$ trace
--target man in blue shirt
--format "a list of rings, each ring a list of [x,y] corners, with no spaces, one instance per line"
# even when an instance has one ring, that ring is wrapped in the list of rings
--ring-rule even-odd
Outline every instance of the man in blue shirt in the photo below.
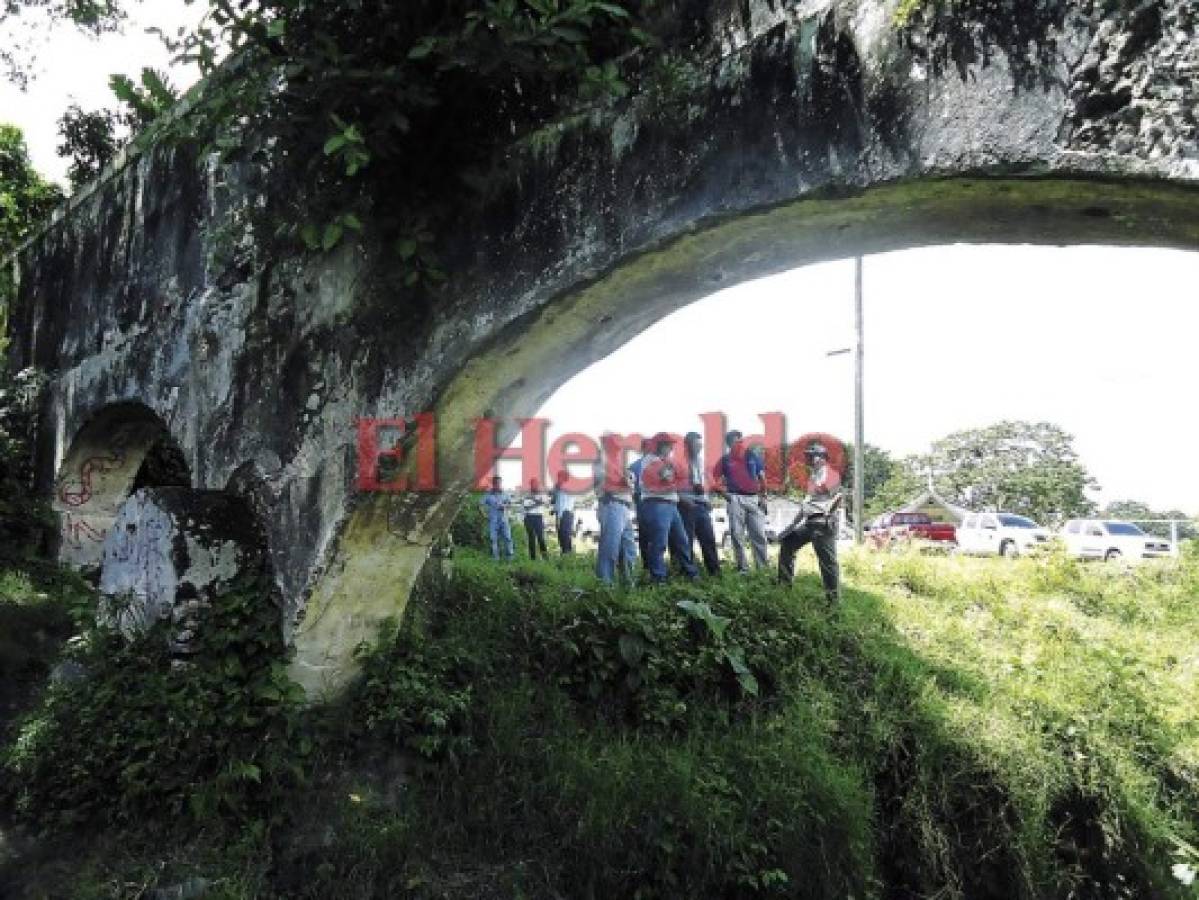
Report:
[[[647,532],[643,526],[644,518],[644,512],[642,508],[641,485],[641,474],[644,467],[653,457],[653,447],[650,439],[643,439],[641,447],[642,456],[627,467],[631,480],[632,488],[632,496],[637,524],[637,542],[643,568],[648,569],[648,559]]]
[[[745,547],[747,535],[757,570],[768,566],[766,528],[766,513],[767,509],[765,475],[765,469],[761,459],[744,443],[741,431],[733,430],[726,435],[727,452],[718,462],[715,472],[719,492],[727,502],[730,534],[737,570],[743,574],[748,572]]]
[[[492,478],[492,489],[484,495],[480,504],[487,515],[490,540],[493,558],[500,559],[502,546],[504,560],[514,559],[514,549],[511,531],[506,514],[511,502],[502,489],[502,480],[498,475]]]

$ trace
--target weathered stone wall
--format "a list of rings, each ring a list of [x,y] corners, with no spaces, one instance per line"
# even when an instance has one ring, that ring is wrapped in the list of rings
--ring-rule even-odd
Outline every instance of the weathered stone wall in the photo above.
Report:
[[[123,503],[108,532],[103,548],[100,615],[130,636],[146,631],[160,622],[167,622],[174,653],[183,658],[195,652],[198,633],[204,627],[206,612],[221,595],[243,580],[268,573],[265,541],[246,503],[224,492],[171,488],[141,488]]]
[[[1150,41],[1116,39],[1136,23],[1064,5],[1057,29],[1034,57],[1001,29],[960,30],[954,41],[977,41],[981,52],[938,66],[936,50],[895,29],[893,1],[680,0],[677,32],[644,70],[631,98],[614,107],[572,113],[500,152],[479,194],[448,193],[458,226],[438,244],[452,282],[433,305],[413,305],[397,282],[393,260],[366,242],[320,257],[266,255],[242,239],[234,212],[252,199],[252,164],[224,167],[177,148],[154,148],[115,173],[21,255],[20,301],[12,320],[16,362],[43,366],[54,374],[43,437],[46,486],[82,425],[111,403],[136,400],[160,418],[185,457],[194,487],[243,492],[262,520],[298,654],[296,673],[313,693],[344,680],[354,647],[386,616],[400,614],[417,573],[470,483],[471,422],[476,416],[529,414],[563,381],[677,307],[735,282],[823,259],[950,241],[1107,242],[1199,247],[1196,137],[1176,115],[1168,149],[1098,136],[1121,113],[1087,99],[1090,53],[1100,56],[1098,84],[1131,77],[1134,101],[1169,104],[1195,90],[1174,24]],[[353,491],[355,417],[409,417],[428,409],[438,412],[441,494],[359,497]],[[1161,0],[1162,23],[1182,23],[1191,5],[1183,0]]]

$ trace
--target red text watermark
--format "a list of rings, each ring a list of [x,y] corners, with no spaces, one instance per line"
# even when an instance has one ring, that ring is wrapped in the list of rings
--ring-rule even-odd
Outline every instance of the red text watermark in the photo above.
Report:
[[[723,413],[702,413],[701,450],[687,446],[682,434],[605,433],[598,438],[576,432],[564,433],[547,445],[548,418],[504,420],[480,417],[474,424],[473,459],[474,487],[479,490],[488,490],[502,462],[519,462],[521,469],[520,487],[556,487],[570,494],[628,489],[628,468],[647,454],[651,455],[639,470],[643,488],[656,493],[695,489],[755,493],[762,489],[778,493],[790,487],[806,491],[811,476],[807,453],[814,444],[823,447],[829,468],[841,479],[846,466],[845,444],[827,432],[809,432],[788,443],[783,413],[759,414],[763,431],[730,441],[727,418]],[[357,489],[363,492],[435,492],[440,489],[437,471],[437,425],[431,412],[411,418],[364,418],[357,421]],[[501,437],[516,427],[520,443],[507,444]],[[587,474],[575,474],[579,467],[587,467]]]

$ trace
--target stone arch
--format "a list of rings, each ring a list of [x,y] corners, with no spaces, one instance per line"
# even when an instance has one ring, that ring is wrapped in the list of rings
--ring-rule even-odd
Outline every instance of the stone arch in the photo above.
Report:
[[[60,524],[59,561],[92,573],[100,566],[105,539],[124,501],[138,489],[156,487],[188,487],[192,479],[184,454],[162,419],[145,405],[135,402],[123,402],[103,407],[78,430],[59,466],[53,493],[52,508],[58,515]]]
[[[1189,185],[1054,178],[931,178],[877,187],[850,195],[807,198],[723,220],[705,229],[680,233],[649,252],[636,254],[596,279],[558,295],[493,336],[442,385],[435,405],[439,492],[356,495],[331,559],[308,596],[294,635],[297,653],[293,674],[312,694],[336,688],[353,672],[352,649],[375,634],[379,622],[403,614],[408,597],[436,543],[448,528],[473,480],[474,424],[480,416],[501,420],[497,441],[503,445],[517,436],[517,418],[532,415],[562,384],[676,310],[733,285],[815,263],[916,247],[963,243],[1107,244],[1199,250],[1199,191]]]

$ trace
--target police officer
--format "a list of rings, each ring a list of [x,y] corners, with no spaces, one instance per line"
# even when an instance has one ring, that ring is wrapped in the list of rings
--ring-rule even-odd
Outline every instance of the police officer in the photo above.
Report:
[[[566,488],[571,475],[568,471],[562,470],[557,473],[556,483],[551,496],[552,508],[554,514],[556,531],[561,554],[566,555],[573,552],[573,541],[575,520],[574,511],[575,498]]]
[[[543,559],[548,557],[545,534],[544,516],[547,504],[545,497],[540,492],[540,486],[538,478],[531,478],[529,484],[529,490],[521,500],[521,504],[524,514],[524,525],[527,534],[530,558],[536,561],[538,548]]]
[[[842,499],[840,475],[828,465],[828,449],[821,443],[812,443],[805,451],[805,459],[810,475],[807,493],[795,521],[781,534],[778,575],[780,583],[790,585],[794,578],[794,560],[799,549],[811,542],[817,558],[826,598],[832,603],[839,601],[839,567],[836,544],[837,530],[837,511]]]
[[[642,503],[641,478],[643,468],[654,458],[653,447],[651,439],[643,439],[641,446],[641,457],[628,466],[627,470],[632,488],[632,496],[637,525],[637,543],[642,562],[643,568],[648,569],[649,556],[647,542],[647,532],[644,526],[645,514]]]
[[[686,483],[679,488],[679,510],[686,533],[688,549],[694,554],[694,543],[698,538],[705,569],[709,575],[716,576],[720,574],[721,565],[711,515],[711,500],[705,487],[705,475],[702,458],[702,436],[695,432],[689,432],[684,439],[688,468]]]
[[[639,526],[645,535],[648,568],[653,582],[665,582],[670,575],[665,560],[665,553],[669,545],[672,559],[687,578],[695,579],[698,575],[686,538],[686,533],[679,510],[679,484],[685,484],[684,472],[679,472],[671,453],[676,440],[672,435],[663,432],[654,436],[651,442],[655,452],[645,463],[640,473],[642,516]]]
[[[480,503],[488,518],[489,534],[493,558],[500,559],[503,550],[503,559],[510,560],[514,558],[514,549],[511,531],[506,514],[511,502],[502,489],[502,480],[498,475],[492,478],[492,489],[484,495]]]
[[[600,530],[595,573],[601,581],[611,585],[618,575],[630,586],[635,582],[634,572],[637,553],[633,525],[633,497],[630,473],[620,469],[618,461],[613,461],[610,472],[601,461],[595,464],[595,491],[598,499],[597,514]]]

